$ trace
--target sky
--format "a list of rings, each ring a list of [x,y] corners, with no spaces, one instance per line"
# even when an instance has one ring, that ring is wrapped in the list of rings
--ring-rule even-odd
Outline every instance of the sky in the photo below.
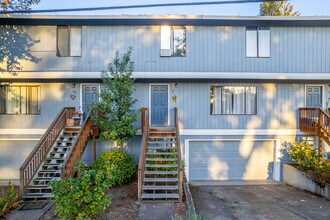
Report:
[[[55,13],[46,13],[48,14],[69,15],[67,14],[86,15],[111,15],[130,14],[134,15],[145,14],[174,14],[197,15],[222,15],[229,16],[227,15],[239,16],[252,16],[258,14],[260,3],[246,3],[242,4],[209,5],[199,6],[188,6],[168,7],[154,8],[132,9],[123,9],[100,11]],[[132,5],[166,3],[215,1],[217,0],[40,0],[39,4],[32,7],[33,10],[52,9],[75,8],[94,7],[102,7],[113,6]],[[294,6],[294,10],[299,10],[302,16],[321,16],[330,15],[330,0],[290,0],[291,4]]]

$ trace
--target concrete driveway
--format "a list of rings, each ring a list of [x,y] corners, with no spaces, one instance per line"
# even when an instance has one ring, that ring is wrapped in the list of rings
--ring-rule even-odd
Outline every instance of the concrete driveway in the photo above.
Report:
[[[330,219],[330,201],[329,201],[317,196],[284,184],[269,184],[265,185],[232,185],[210,186],[193,186],[190,188],[195,203],[196,211],[204,216],[207,220],[220,219],[299,219],[306,219],[321,220]]]

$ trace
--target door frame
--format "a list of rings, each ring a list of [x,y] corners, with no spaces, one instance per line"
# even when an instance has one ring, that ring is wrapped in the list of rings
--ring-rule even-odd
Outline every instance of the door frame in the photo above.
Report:
[[[157,85],[166,85],[168,88],[168,107],[167,105],[168,111],[168,115],[167,124],[169,127],[170,123],[170,84],[166,83],[153,83],[149,84],[149,107],[148,105],[149,109],[149,125],[153,125],[151,123],[151,116],[152,112],[151,107],[151,87]]]
[[[304,107],[306,107],[306,103],[307,99],[306,97],[307,87],[310,86],[318,86],[322,88],[322,93],[321,91],[322,99],[322,109],[326,108],[325,107],[325,98],[324,93],[325,95],[324,86],[323,84],[305,84],[304,91]]]
[[[97,85],[99,89],[99,95],[100,95],[101,90],[100,83],[80,83],[80,101],[79,103],[80,107],[79,111],[82,111],[82,93],[83,95],[82,87],[87,85],[88,86],[95,86]],[[100,97],[99,97],[99,101],[100,101]]]

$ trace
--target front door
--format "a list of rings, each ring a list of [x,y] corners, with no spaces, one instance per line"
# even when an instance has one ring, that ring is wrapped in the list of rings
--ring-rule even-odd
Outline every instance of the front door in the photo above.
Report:
[[[88,112],[90,109],[91,105],[95,102],[99,100],[99,85],[82,85],[82,107],[84,118],[87,116]]]
[[[154,125],[167,125],[168,123],[168,85],[151,85],[151,124]]]
[[[322,107],[322,87],[320,86],[306,86],[306,107],[315,108]]]

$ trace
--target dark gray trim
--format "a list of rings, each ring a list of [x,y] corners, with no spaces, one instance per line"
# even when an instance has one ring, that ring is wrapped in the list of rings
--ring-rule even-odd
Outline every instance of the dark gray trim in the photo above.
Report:
[[[161,25],[184,26],[188,25],[191,26],[260,26],[301,27],[317,26],[318,27],[330,27],[330,19],[310,20],[309,19],[303,20],[304,19],[294,20],[290,19],[284,20],[271,20],[267,19],[263,20],[259,19],[254,20],[240,19],[152,19],[140,18],[142,19],[134,18],[120,18],[116,19],[112,18],[98,19],[90,18],[86,17],[86,19],[79,18],[79,19],[74,18],[68,19],[58,18],[60,19],[48,18],[0,18],[0,25],[36,25],[40,26],[47,25],[65,25],[88,26],[105,26],[112,25],[110,26],[125,25],[129,26],[146,25],[146,26],[153,25]]]

